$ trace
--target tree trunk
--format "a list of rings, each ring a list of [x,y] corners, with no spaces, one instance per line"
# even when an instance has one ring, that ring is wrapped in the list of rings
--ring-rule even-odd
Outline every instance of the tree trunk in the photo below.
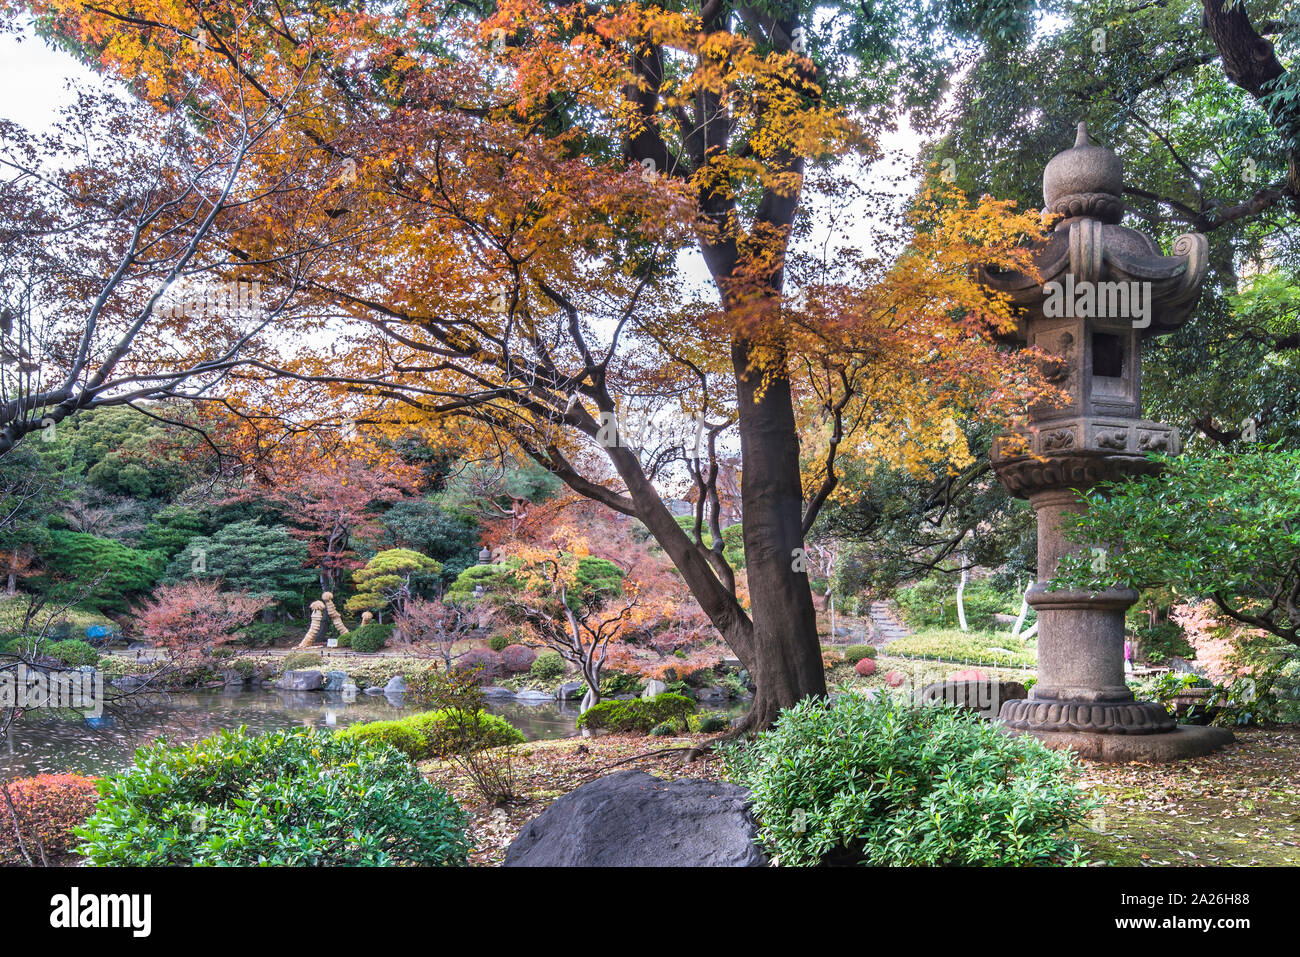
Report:
[[[750,666],[757,690],[753,707],[744,725],[758,731],[772,724],[778,712],[809,696],[825,696],[826,686],[802,532],[803,501],[797,433],[789,380],[773,375],[758,399],[759,375],[750,370],[750,348],[740,340],[731,349],[737,382],[739,427],[743,460],[742,510],[746,518],[743,531],[752,615],[752,649]]]
[[[968,571],[963,562],[963,566],[956,594],[956,608],[960,630],[966,633],[969,629],[965,613],[964,600],[964,593],[968,580]]]

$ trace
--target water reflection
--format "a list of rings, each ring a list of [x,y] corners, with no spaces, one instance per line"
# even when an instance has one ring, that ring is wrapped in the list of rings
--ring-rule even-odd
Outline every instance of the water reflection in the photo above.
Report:
[[[173,741],[195,740],[241,724],[256,732],[295,727],[340,728],[360,722],[394,718],[425,709],[405,696],[360,695],[347,699],[340,693],[223,689],[219,690],[134,696],[118,709],[93,719],[70,713],[35,710],[25,713],[0,743],[0,778],[66,770],[98,775],[131,765],[135,749],[163,737]],[[536,705],[513,702],[489,702],[487,708],[521,729],[529,741],[569,736],[576,734],[577,702],[544,702]]]
[[[0,779],[67,770],[95,776],[129,767],[136,749],[163,737],[175,742],[204,738],[221,729],[245,726],[256,732],[295,727],[342,728],[355,723],[393,718],[428,708],[400,694],[395,696],[289,691],[227,688],[207,691],[137,695],[97,718],[85,718],[74,713],[37,710],[26,712],[0,743]],[[530,741],[569,737],[577,734],[578,701],[487,701],[486,709],[509,720]],[[724,710],[732,717],[745,711],[748,703],[733,702],[721,708],[702,706],[702,710]]]

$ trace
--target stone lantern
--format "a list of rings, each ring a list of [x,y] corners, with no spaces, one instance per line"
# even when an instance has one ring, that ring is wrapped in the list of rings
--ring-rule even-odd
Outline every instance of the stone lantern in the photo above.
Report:
[[[1075,146],[1053,157],[1044,173],[1045,212],[1061,215],[1053,233],[1034,252],[1040,278],[988,269],[980,277],[990,288],[1009,295],[1018,310],[1018,326],[1009,338],[1045,353],[1044,374],[1066,398],[1065,404],[1032,406],[1025,429],[997,437],[990,457],[999,480],[1012,495],[1027,499],[1035,510],[1038,527],[1038,581],[1027,594],[1038,615],[1039,680],[1027,698],[1004,702],[999,715],[1008,728],[1036,735],[1050,745],[1072,747],[1083,756],[1103,760],[1166,760],[1206,753],[1232,739],[1223,729],[1178,726],[1159,703],[1138,702],[1126,685],[1124,664],[1125,612],[1139,597],[1131,588],[1114,588],[1098,593],[1047,588],[1060,558],[1074,548],[1061,531],[1062,518],[1084,510],[1079,494],[1100,483],[1157,471],[1148,452],[1179,453],[1181,440],[1176,428],[1141,417],[1141,343],[1145,338],[1174,331],[1187,320],[1198,299],[1207,261],[1207,240],[1197,233],[1179,236],[1166,257],[1148,235],[1121,225],[1123,170],[1115,153],[1092,144],[1081,122]],[[1091,550],[1093,562],[1106,561],[1101,548]]]
[[[491,562],[492,558],[492,553],[491,549],[485,546],[481,550],[479,553],[479,560],[480,564],[487,564]]]

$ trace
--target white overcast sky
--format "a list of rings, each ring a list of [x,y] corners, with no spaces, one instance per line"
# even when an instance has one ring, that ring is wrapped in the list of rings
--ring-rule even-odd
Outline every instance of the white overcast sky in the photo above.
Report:
[[[97,76],[65,52],[50,47],[29,30],[21,37],[10,34],[0,35],[0,118],[12,120],[32,130],[40,130],[50,126],[60,106],[70,102],[69,81],[99,83]],[[885,136],[883,144],[887,150],[903,152],[906,164],[913,160],[920,146],[920,138],[906,128]],[[900,197],[912,192],[914,184],[909,177],[897,190]],[[861,244],[865,237],[834,236],[839,243],[851,241]],[[809,240],[819,247],[829,238],[825,231]],[[702,260],[698,265],[701,280],[704,276]]]
[[[30,129],[39,130],[49,125],[60,106],[72,101],[66,85],[72,79],[94,83],[95,75],[64,52],[53,50],[33,34],[29,32],[21,38],[11,34],[0,35],[0,118],[12,120]]]

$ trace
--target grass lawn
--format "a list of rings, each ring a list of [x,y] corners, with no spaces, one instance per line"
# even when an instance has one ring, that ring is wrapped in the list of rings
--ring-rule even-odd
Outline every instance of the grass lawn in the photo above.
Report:
[[[1009,631],[975,631],[963,632],[958,629],[925,629],[889,642],[882,651],[896,654],[935,656],[963,661],[1004,663],[1010,667],[1035,667],[1037,660],[1036,648],[1028,647],[1010,635]]]
[[[878,688],[892,694],[907,696],[927,684],[944,680],[958,671],[966,670],[963,666],[940,662],[898,658],[882,653],[875,659],[877,667],[875,674],[865,677],[858,675],[852,666],[845,664],[836,665],[827,674],[827,686],[832,691],[864,691]],[[990,668],[981,666],[979,670],[992,679],[1023,682],[1034,675],[1033,670],[1013,668]],[[901,687],[891,688],[887,685],[886,676],[896,672],[906,679]]]
[[[30,605],[31,599],[29,595],[20,592],[11,597],[0,596],[0,632],[12,632],[19,628]],[[86,639],[85,628],[94,625],[116,627],[112,621],[104,615],[74,606],[63,610],[56,616],[57,620],[67,620],[72,626],[71,638]],[[49,603],[34,616],[34,625],[43,626],[51,614],[60,609],[61,605],[54,603]]]

